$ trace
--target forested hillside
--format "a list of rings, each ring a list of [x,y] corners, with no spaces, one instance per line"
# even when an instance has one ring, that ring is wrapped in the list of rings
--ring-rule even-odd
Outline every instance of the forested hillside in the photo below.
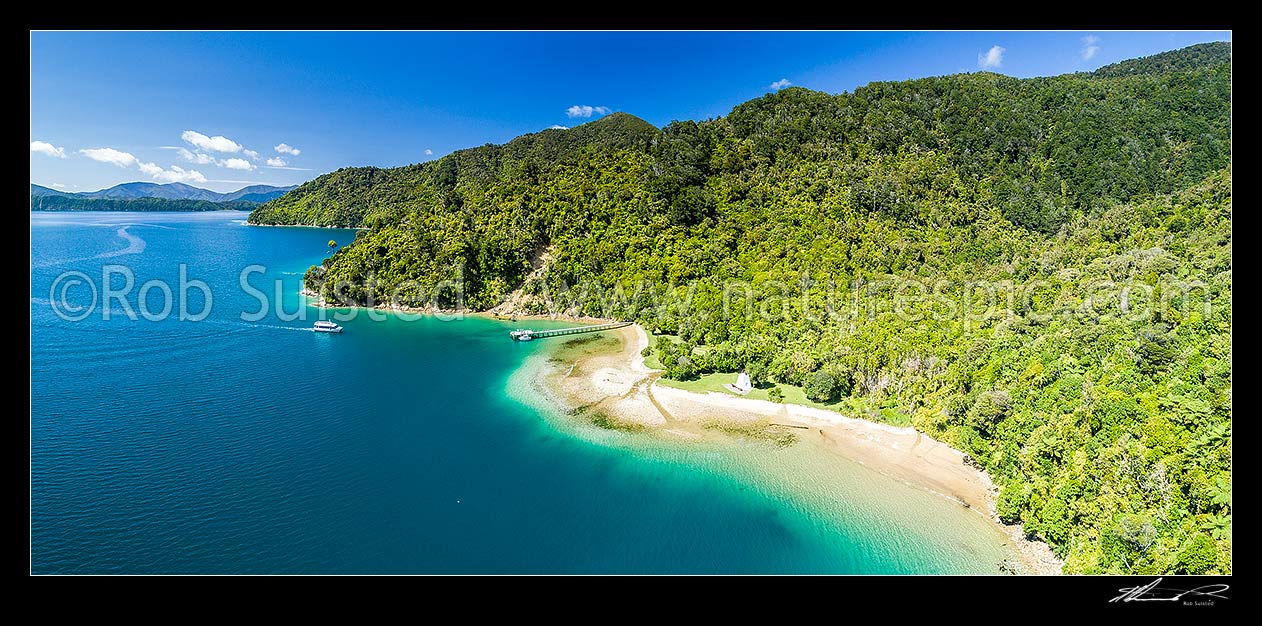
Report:
[[[812,398],[880,420],[915,426],[964,450],[1001,485],[1000,517],[1049,542],[1071,572],[1229,572],[1231,568],[1231,44],[1203,45],[1072,75],[1022,80],[984,72],[871,85],[837,96],[792,87],[740,105],[724,118],[657,128],[621,113],[569,130],[551,130],[396,169],[348,168],[318,178],[254,211],[250,222],[372,226],[306,276],[307,284],[335,302],[358,303],[399,294],[408,302],[488,309],[520,287],[534,311],[553,308],[636,321],[681,340],[657,342],[669,378],[746,369],[762,384],[802,386]],[[521,284],[539,258],[549,259],[540,278]],[[463,292],[438,287],[444,280],[461,280]]]
[[[343,168],[304,184],[278,199],[260,206],[250,217],[250,224],[294,224],[351,227],[375,223],[379,216],[388,222],[397,222],[407,210],[432,208],[449,213],[459,212],[466,203],[462,193],[466,189],[484,186],[499,180],[518,180],[524,183],[537,184],[544,169],[575,158],[578,153],[614,152],[623,149],[646,152],[659,130],[634,116],[616,114],[572,129],[551,129],[520,137],[502,146],[488,144],[482,147],[458,151],[435,162],[388,169],[372,167]]]

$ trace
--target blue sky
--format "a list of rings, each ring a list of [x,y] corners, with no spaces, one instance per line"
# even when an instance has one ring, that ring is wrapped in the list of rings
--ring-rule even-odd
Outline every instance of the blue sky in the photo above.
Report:
[[[1092,70],[1108,63],[1208,41],[1231,40],[1228,32],[1096,32],[612,33],[93,33],[39,32],[31,33],[31,182],[69,191],[95,190],[128,181],[181,181],[222,192],[257,183],[292,185],[344,166],[395,166],[429,160],[461,148],[503,141],[555,125],[573,126],[612,111],[626,111],[661,126],[675,120],[724,116],[733,106],[787,83],[837,94],[871,82],[985,70],[1023,77]]]

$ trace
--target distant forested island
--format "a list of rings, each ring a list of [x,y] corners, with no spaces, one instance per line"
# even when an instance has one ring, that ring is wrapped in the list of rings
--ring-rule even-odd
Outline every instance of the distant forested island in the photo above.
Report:
[[[203,200],[156,198],[83,198],[71,196],[43,196],[32,197],[31,209],[38,211],[206,211],[233,210],[250,210],[258,206],[258,202],[244,201],[214,202]]]
[[[757,385],[801,387],[814,400],[869,419],[914,427],[964,450],[999,486],[998,516],[1049,543],[1071,573],[1222,573],[1231,571],[1231,45],[1210,43],[1068,75],[1018,79],[987,72],[868,84],[850,93],[830,94],[790,87],[738,105],[725,118],[673,122],[662,130],[623,112],[568,130],[548,130],[400,168],[349,167],[316,178],[252,211],[250,223],[371,227],[306,274],[306,285],[338,303],[365,304],[370,293],[438,293],[438,305],[487,310],[512,297],[522,311],[546,312],[550,303],[572,313],[635,321],[661,335],[653,351],[669,378],[682,380],[746,370]],[[753,315],[731,313],[732,284],[746,285]],[[438,288],[454,278],[464,282],[461,295]],[[672,297],[688,306],[657,307],[660,297]],[[576,285],[609,297],[581,298]]]
[[[163,184],[137,182],[120,184],[97,192],[69,193],[34,184],[31,185],[31,211],[205,211],[228,210],[250,210],[262,203],[278,197],[293,188],[267,185],[253,185],[230,193],[220,193],[180,183]]]

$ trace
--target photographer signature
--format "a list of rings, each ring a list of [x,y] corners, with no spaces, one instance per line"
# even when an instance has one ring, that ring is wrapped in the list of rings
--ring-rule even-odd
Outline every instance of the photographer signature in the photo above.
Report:
[[[1225,584],[1211,584],[1188,590],[1183,590],[1166,587],[1157,587],[1164,579],[1159,578],[1146,585],[1118,589],[1122,593],[1109,602],[1155,601],[1179,601],[1187,597],[1194,598],[1198,597],[1212,599],[1228,599],[1225,595],[1219,595],[1230,588]]]

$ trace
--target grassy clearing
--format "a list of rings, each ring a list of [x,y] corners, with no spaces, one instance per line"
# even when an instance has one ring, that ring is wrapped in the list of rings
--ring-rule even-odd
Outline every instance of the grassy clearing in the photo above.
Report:
[[[650,368],[660,370],[665,369],[658,356],[656,348],[659,341],[668,341],[674,343],[681,343],[681,341],[677,336],[671,335],[656,335],[651,333],[647,333],[648,341],[648,346],[650,349],[650,354],[644,358],[645,365]]]
[[[701,375],[697,380],[681,381],[658,378],[657,383],[661,385],[699,393],[716,392],[733,396],[768,401],[775,401],[768,395],[772,388],[778,388],[782,396],[782,403],[836,411],[845,415],[898,426],[913,426],[911,416],[894,408],[875,407],[863,399],[845,398],[829,403],[815,402],[807,398],[804,389],[799,386],[784,384],[768,385],[752,389],[748,394],[742,396],[727,389],[725,385],[736,381],[737,373],[713,373]],[[646,366],[653,369],[664,369],[657,355],[656,347],[658,341],[669,341],[677,344],[682,342],[677,336],[648,334],[650,356],[644,358]]]
[[[846,398],[829,403],[821,403],[808,400],[802,387],[785,384],[775,385],[783,395],[783,403],[835,411],[850,417],[857,417],[898,426],[912,426],[912,418],[902,412],[892,408],[877,408],[860,399]],[[727,389],[724,384],[735,383],[737,373],[713,373],[703,375],[696,380],[680,381],[658,378],[657,383],[664,386],[700,393],[715,392],[737,397],[768,401],[772,401],[768,394],[773,386],[767,386],[753,389],[747,394],[742,396]]]

